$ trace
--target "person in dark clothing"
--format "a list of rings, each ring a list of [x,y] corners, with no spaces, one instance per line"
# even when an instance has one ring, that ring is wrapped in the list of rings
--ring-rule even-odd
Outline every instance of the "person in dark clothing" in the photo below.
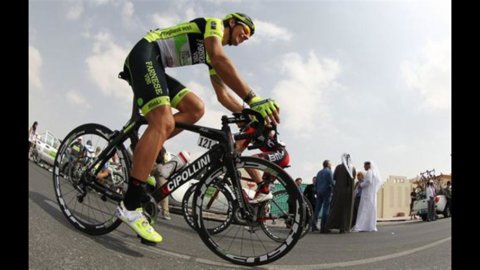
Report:
[[[450,217],[452,212],[451,196],[452,188],[451,183],[452,182],[448,181],[445,189],[444,190],[445,198],[446,196],[447,203],[446,208],[447,206],[450,210]]]
[[[326,223],[328,218],[331,194],[334,183],[333,182],[333,177],[331,169],[331,164],[329,160],[324,160],[323,165],[323,169],[319,171],[316,177],[315,189],[317,194],[316,200],[314,216],[312,231],[316,231],[319,230],[317,226],[318,218],[321,208],[322,210],[320,233],[329,233],[326,227]]]
[[[303,193],[304,195],[313,207],[315,207],[316,200],[315,195],[315,188],[314,186],[316,181],[316,177],[314,176],[312,179],[312,184],[307,185]],[[308,214],[306,222],[311,223],[312,223],[312,231],[313,229],[313,220],[314,219],[310,220],[311,218]]]
[[[334,184],[332,199],[328,216],[328,220],[326,225],[328,230],[334,229],[338,229],[340,233],[349,232],[351,227],[353,210],[353,192],[354,180],[356,176],[356,171],[351,162],[350,155],[345,152],[342,156],[342,164],[336,166],[333,176],[335,186]]]
[[[416,219],[416,216],[413,211],[413,205],[417,195],[415,191],[415,187],[410,194],[411,199],[410,204],[410,218],[411,220]]]

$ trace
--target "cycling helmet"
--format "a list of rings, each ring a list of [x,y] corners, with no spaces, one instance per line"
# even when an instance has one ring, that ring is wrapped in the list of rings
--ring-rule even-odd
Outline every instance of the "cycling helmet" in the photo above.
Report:
[[[247,15],[243,13],[235,12],[236,13],[231,13],[226,15],[223,20],[224,21],[226,21],[231,18],[234,18],[236,22],[242,24],[247,25],[250,29],[250,36],[254,36],[253,35],[255,31],[255,26],[251,18]]]

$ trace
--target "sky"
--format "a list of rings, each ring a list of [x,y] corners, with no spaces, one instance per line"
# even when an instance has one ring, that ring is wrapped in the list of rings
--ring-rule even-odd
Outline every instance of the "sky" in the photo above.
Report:
[[[293,178],[300,177],[308,184],[321,168],[325,159],[331,160],[333,167],[341,163],[341,154],[349,153],[357,170],[363,170],[363,161],[374,161],[384,179],[391,175],[412,178],[427,170],[435,169],[436,173],[451,174],[451,2],[447,0],[345,1],[284,0],[280,1],[227,0],[142,0],[138,1],[122,0],[29,0],[29,125],[38,120],[40,132],[48,130],[61,139],[76,126],[86,123],[99,123],[113,130],[121,128],[130,117],[133,93],[126,82],[117,78],[128,52],[149,30],[170,26],[199,17],[222,17],[231,12],[247,13],[256,25],[255,35],[239,46],[224,46],[225,50],[242,77],[258,95],[275,99],[281,107],[280,139],[285,142],[291,157],[291,166],[286,170]],[[166,69],[166,73],[176,78],[202,98],[206,106],[205,116],[196,124],[219,128],[221,116],[230,113],[218,103],[209,79],[207,65],[199,65]],[[186,150],[196,157],[206,150],[196,145],[198,135],[186,131],[166,142],[166,149],[173,153]]]

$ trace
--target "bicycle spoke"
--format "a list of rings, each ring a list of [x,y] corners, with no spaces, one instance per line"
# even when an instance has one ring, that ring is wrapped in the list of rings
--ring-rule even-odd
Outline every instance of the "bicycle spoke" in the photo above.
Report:
[[[116,201],[107,197],[104,193],[108,188],[115,193],[118,186],[124,189],[124,185],[123,181],[114,182],[112,173],[114,172],[124,179],[128,177],[128,154],[123,145],[116,146],[115,153],[119,159],[119,166],[123,169],[119,171],[109,170],[109,174],[104,178],[102,183],[96,183],[97,189],[93,187],[95,179],[94,172],[98,167],[97,166],[91,171],[87,172],[85,171],[88,167],[108,144],[111,137],[107,135],[112,133],[109,129],[97,124],[86,124],[75,129],[66,136],[59,148],[54,166],[53,178],[55,189],[55,194],[61,210],[70,222],[78,229],[87,233],[95,235],[108,233],[120,225],[121,221],[115,216],[115,212],[117,205]],[[79,146],[79,137],[83,137],[87,141],[92,142],[88,149],[74,146]],[[102,166],[100,170],[105,170],[108,168],[103,164],[107,164],[113,159],[109,159],[101,162],[98,166]],[[95,151],[94,155],[88,154],[84,151]]]

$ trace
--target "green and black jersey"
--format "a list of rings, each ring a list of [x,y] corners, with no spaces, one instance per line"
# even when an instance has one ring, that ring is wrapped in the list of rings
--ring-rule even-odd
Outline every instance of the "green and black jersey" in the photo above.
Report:
[[[151,31],[143,38],[150,42],[155,42],[158,46],[160,50],[161,60],[164,67],[176,67],[204,63],[208,65],[210,74],[215,74],[215,72],[210,64],[210,60],[204,46],[204,40],[209,37],[214,36],[223,38],[224,28],[222,20],[217,18],[206,17],[195,19],[189,22],[181,23],[175,26],[163,29],[158,29]]]

